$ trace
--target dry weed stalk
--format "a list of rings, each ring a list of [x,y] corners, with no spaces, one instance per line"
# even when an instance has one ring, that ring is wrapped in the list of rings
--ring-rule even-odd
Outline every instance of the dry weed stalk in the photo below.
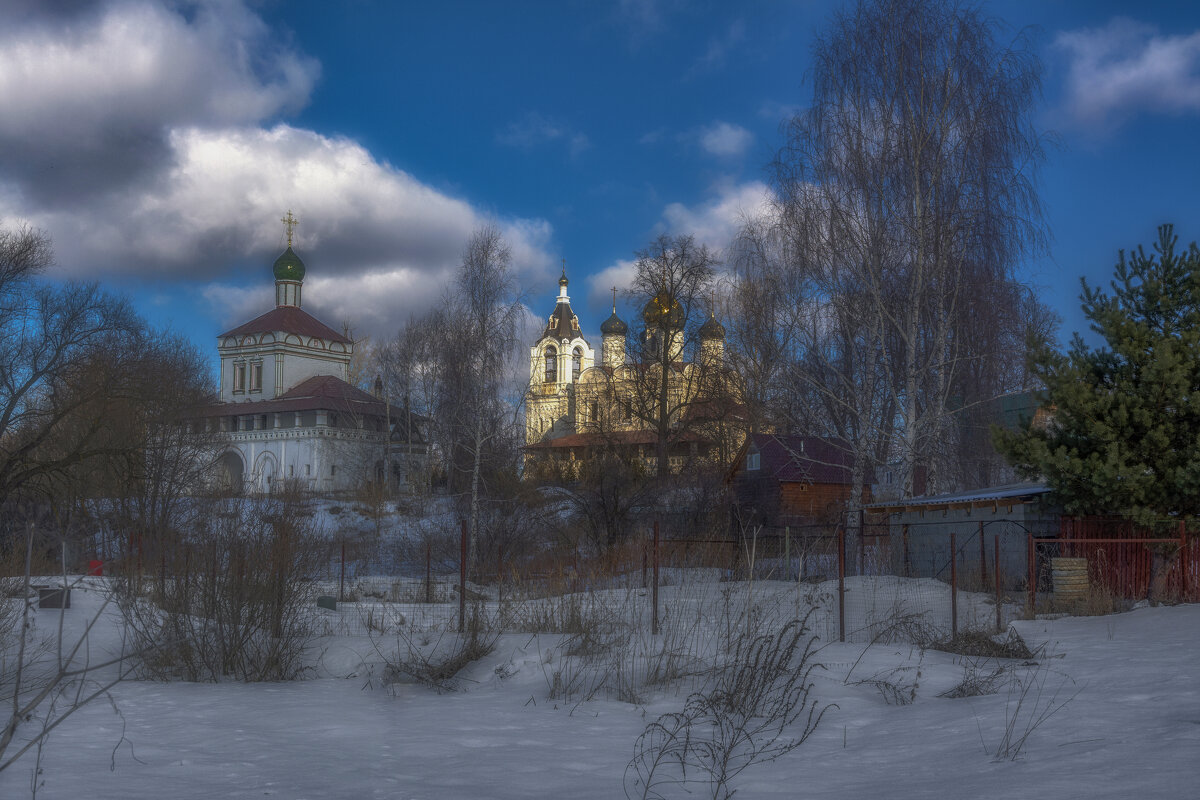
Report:
[[[811,672],[821,666],[812,659],[816,637],[810,635],[806,619],[788,622],[775,634],[744,639],[729,664],[716,672],[710,686],[689,696],[682,711],[663,715],[648,725],[635,744],[635,754],[626,769],[624,785],[628,797],[663,798],[667,787],[678,787],[690,792],[690,786],[706,785],[714,800],[725,800],[735,793],[730,783],[747,767],[776,759],[800,746],[815,730],[828,707],[820,709],[812,696]]]

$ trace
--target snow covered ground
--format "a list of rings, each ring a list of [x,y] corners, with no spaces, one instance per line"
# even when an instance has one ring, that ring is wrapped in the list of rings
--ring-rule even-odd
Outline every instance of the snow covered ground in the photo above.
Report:
[[[366,635],[366,606],[331,613],[312,656],[312,679],[272,684],[125,682],[113,689],[114,704],[99,700],[81,710],[51,734],[41,762],[39,798],[410,798],[624,798],[623,777],[639,733],[660,714],[680,710],[694,682],[640,687],[637,703],[623,702],[605,690],[591,699],[552,697],[552,674],[565,666],[561,635],[523,633],[502,635],[494,652],[468,669],[460,691],[441,693],[415,683],[384,685],[381,656]],[[815,673],[814,695],[822,705],[833,704],[810,741],[775,762],[749,767],[733,784],[738,797],[991,798],[1042,797],[1067,798],[1192,797],[1200,790],[1200,606],[1143,608],[1117,616],[1012,622],[1031,647],[1045,649],[1033,662],[1006,662],[999,693],[958,699],[940,697],[972,670],[984,676],[1000,665],[901,644],[839,644],[825,610],[814,619],[825,670]],[[830,587],[758,586],[696,582],[663,589],[674,636],[718,637],[722,625],[749,624],[747,617],[728,617],[742,591],[766,620],[827,596]],[[0,798],[29,797],[34,758],[28,756],[0,775]],[[453,616],[454,606],[395,606],[410,630]],[[99,584],[75,594],[65,622],[74,629],[100,604]],[[1018,737],[1046,709],[1056,711],[1033,729],[1017,758],[996,758],[1009,722]],[[646,596],[635,591],[598,593],[586,602],[619,605],[638,617],[646,612]],[[897,594],[895,579],[857,579],[851,591]],[[36,611],[38,631],[54,630],[60,611]],[[916,599],[934,596],[928,585],[910,594]],[[111,617],[107,646],[115,644],[116,619]],[[1022,696],[1014,678],[1036,687]],[[396,645],[391,632],[375,644]]]

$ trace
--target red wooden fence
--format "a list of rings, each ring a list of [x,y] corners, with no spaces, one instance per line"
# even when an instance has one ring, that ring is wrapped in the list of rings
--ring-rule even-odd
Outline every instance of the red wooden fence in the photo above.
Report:
[[[1060,522],[1059,555],[1087,558],[1091,581],[1118,596],[1131,599],[1145,598],[1149,595],[1154,548],[1167,560],[1165,597],[1186,602],[1200,602],[1200,537],[1178,525],[1174,536],[1155,535],[1150,531],[1137,528],[1131,521],[1106,518],[1064,518]]]

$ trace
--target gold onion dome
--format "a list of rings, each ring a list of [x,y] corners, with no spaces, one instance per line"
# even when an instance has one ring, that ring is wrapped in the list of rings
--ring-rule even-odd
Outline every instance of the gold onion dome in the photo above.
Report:
[[[654,328],[664,327],[673,330],[683,329],[685,316],[683,309],[678,300],[674,300],[665,289],[659,291],[643,308],[642,317],[647,326]]]
[[[289,245],[285,252],[276,259],[273,266],[274,280],[283,280],[302,281],[305,274],[305,265]]]

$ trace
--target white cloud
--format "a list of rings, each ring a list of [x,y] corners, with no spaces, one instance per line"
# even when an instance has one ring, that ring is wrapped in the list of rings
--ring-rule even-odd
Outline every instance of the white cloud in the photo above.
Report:
[[[756,181],[742,184],[727,184],[717,187],[713,196],[698,205],[690,207],[678,202],[669,204],[663,211],[663,227],[665,231],[674,234],[690,234],[699,242],[719,251],[723,251],[746,220],[767,212],[771,192],[765,184]]]
[[[719,121],[710,126],[701,128],[695,133],[697,141],[704,150],[711,155],[724,158],[739,157],[743,155],[753,142],[753,134],[741,126],[723,121]]]
[[[588,278],[589,291],[588,296],[591,300],[604,299],[612,300],[612,287],[616,287],[618,291],[618,297],[632,286],[636,271],[636,262],[631,259],[627,260],[622,259],[594,274]]]
[[[441,302],[446,285],[452,276],[449,270],[431,275],[419,269],[403,267],[362,270],[342,277],[327,276],[305,277],[303,298],[304,308],[337,330],[341,330],[343,323],[349,323],[356,336],[369,335],[377,341],[390,337],[407,319],[410,313],[420,315]],[[232,327],[274,308],[274,290],[266,264],[262,270],[262,281],[250,288],[221,283],[208,284],[201,292],[219,317],[222,328]]]
[[[665,207],[656,231],[673,235],[690,235],[719,254],[724,252],[747,219],[770,213],[770,189],[760,181],[741,184],[727,183],[715,187],[710,197],[694,206],[676,202]],[[636,270],[636,261],[632,259],[620,259],[589,278],[589,298],[593,300],[611,298],[611,287],[616,286],[621,293],[632,286]]]
[[[1056,38],[1055,45],[1067,53],[1070,60],[1066,86],[1066,108],[1078,123],[1088,125],[1109,124],[1142,110],[1187,113],[1200,112],[1200,31],[1179,35],[1160,35],[1155,27],[1118,16],[1103,27],[1064,32]]]

